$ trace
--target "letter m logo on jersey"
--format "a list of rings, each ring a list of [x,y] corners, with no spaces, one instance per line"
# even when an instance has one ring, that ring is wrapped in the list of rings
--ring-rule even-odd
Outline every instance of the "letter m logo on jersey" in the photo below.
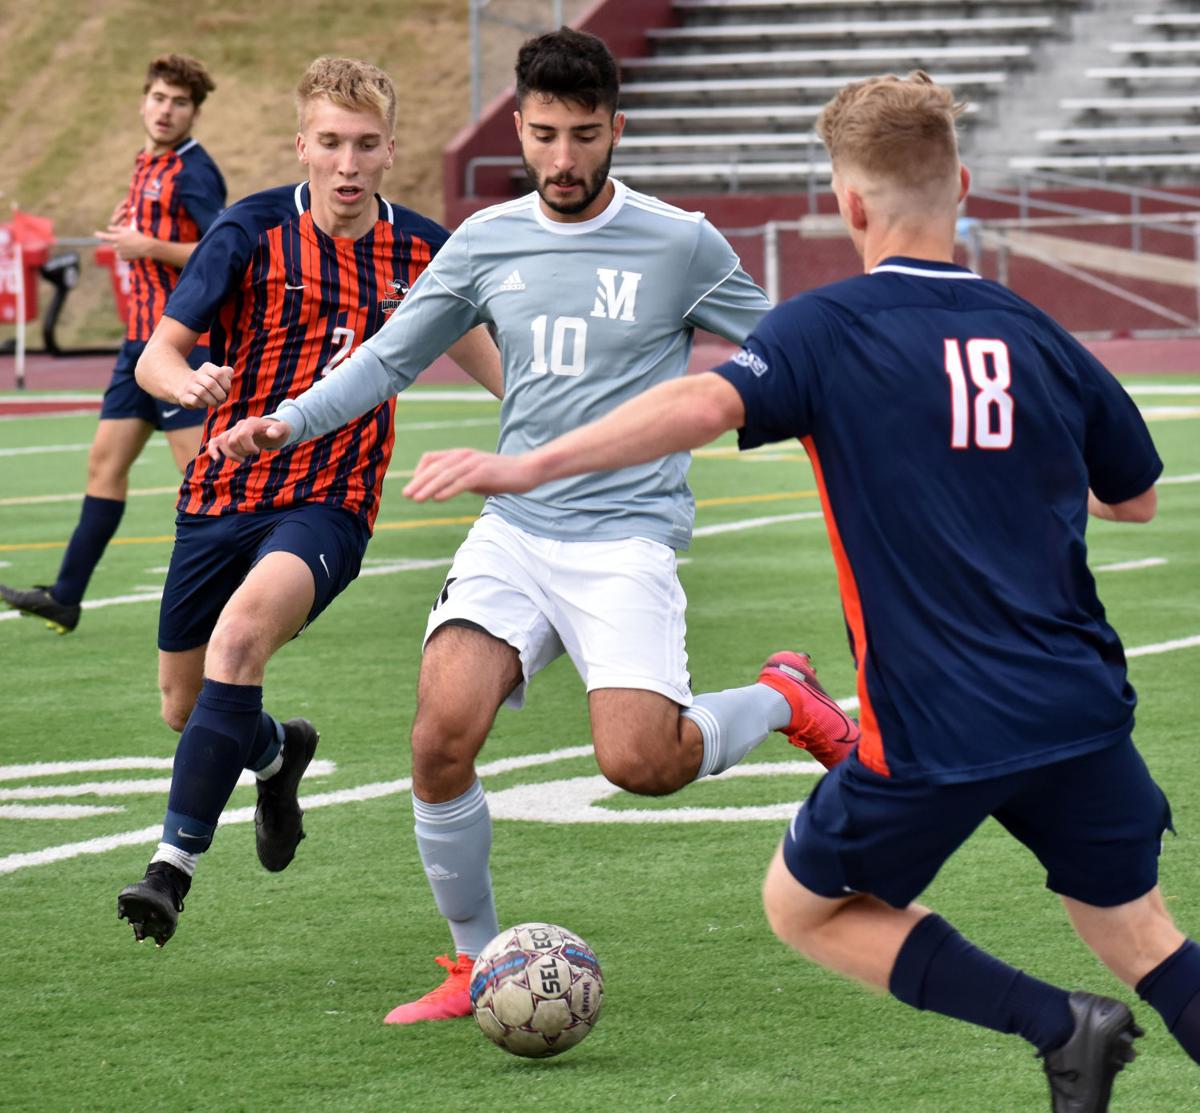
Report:
[[[590,316],[596,318],[619,319],[623,321],[635,321],[635,304],[638,284],[642,276],[641,273],[617,270],[608,268],[597,268],[597,284],[596,299]],[[620,276],[620,286],[617,285],[618,272]]]

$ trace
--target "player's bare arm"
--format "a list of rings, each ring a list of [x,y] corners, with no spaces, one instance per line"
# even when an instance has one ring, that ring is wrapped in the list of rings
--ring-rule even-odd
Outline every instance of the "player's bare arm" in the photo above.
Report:
[[[446,353],[464,371],[498,398],[502,399],[504,391],[503,373],[498,349],[486,327],[481,325],[472,329],[447,349]]]
[[[171,318],[165,316],[160,319],[137,364],[135,375],[138,385],[155,397],[165,401],[174,402],[187,409],[211,408],[223,402],[228,394],[233,372],[231,367],[206,363],[194,372],[186,361],[200,334]]]
[[[181,270],[197,246],[196,242],[184,243],[160,239],[145,234],[125,224],[114,222],[104,231],[97,231],[93,234],[99,239],[112,245],[118,257],[127,262],[145,258],[160,262]]]
[[[597,421],[567,433],[528,453],[510,458],[465,448],[424,454],[403,493],[416,501],[443,501],[466,491],[482,494],[521,493],[552,480],[588,472],[605,471],[641,463],[704,445],[744,423],[745,413],[741,397],[733,386],[721,376],[708,373],[664,383],[628,401]]]
[[[1142,523],[1149,522],[1155,516],[1157,509],[1157,494],[1155,486],[1151,486],[1148,490],[1131,499],[1112,504],[1101,502],[1090,489],[1088,493],[1088,513],[1094,517],[1112,521]]]

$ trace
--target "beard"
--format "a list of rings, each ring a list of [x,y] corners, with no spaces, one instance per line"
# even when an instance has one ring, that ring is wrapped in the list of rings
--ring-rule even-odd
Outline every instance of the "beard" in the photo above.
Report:
[[[607,182],[613,156],[613,147],[611,143],[603,163],[590,177],[585,179],[559,176],[539,179],[536,171],[526,158],[522,156],[524,168],[529,181],[545,205],[554,211],[563,215],[574,215],[585,210],[597,199]],[[547,194],[552,184],[578,184],[583,186],[583,195],[578,201],[566,202],[552,200]]]

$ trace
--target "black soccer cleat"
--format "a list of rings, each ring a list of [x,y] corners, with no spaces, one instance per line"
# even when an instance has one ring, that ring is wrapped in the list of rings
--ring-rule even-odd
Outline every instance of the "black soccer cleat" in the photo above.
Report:
[[[1050,1087],[1053,1113],[1106,1113],[1115,1075],[1137,1056],[1133,1041],[1144,1034],[1127,1006],[1116,1000],[1076,990],[1069,995],[1069,1006],[1075,1020],[1075,1028],[1071,1036],[1063,1046],[1044,1055],[1044,1068]]]
[[[301,840],[305,837],[302,822],[303,811],[298,804],[298,786],[314,755],[319,739],[319,733],[310,722],[301,717],[284,722],[283,760],[280,770],[269,779],[257,781],[258,800],[255,813],[256,847],[259,860],[268,871],[279,872],[289,865]]]
[[[191,877],[170,863],[160,861],[149,864],[143,879],[123,889],[118,896],[117,903],[118,918],[128,920],[133,929],[136,941],[140,943],[148,937],[153,939],[159,948],[163,947],[176,931],[179,913],[184,909],[183,899],[190,887]]]
[[[44,619],[48,627],[63,635],[77,628],[81,612],[80,604],[65,605],[57,601],[46,585],[36,585],[32,588],[23,590],[0,584],[0,597],[11,608],[28,615]]]

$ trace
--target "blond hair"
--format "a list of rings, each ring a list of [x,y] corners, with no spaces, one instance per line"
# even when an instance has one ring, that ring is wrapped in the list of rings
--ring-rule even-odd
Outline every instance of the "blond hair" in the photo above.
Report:
[[[829,152],[835,170],[850,166],[903,187],[918,188],[949,178],[958,168],[956,121],[966,104],[955,101],[951,89],[938,85],[923,71],[917,70],[902,78],[889,74],[846,85],[823,109],[817,121],[817,131]]]
[[[391,79],[381,69],[367,62],[348,58],[320,57],[313,61],[295,90],[300,129],[304,128],[306,108],[314,98],[324,97],[337,106],[353,111],[375,111],[385,121],[389,135],[394,131],[396,112],[396,93]]]

